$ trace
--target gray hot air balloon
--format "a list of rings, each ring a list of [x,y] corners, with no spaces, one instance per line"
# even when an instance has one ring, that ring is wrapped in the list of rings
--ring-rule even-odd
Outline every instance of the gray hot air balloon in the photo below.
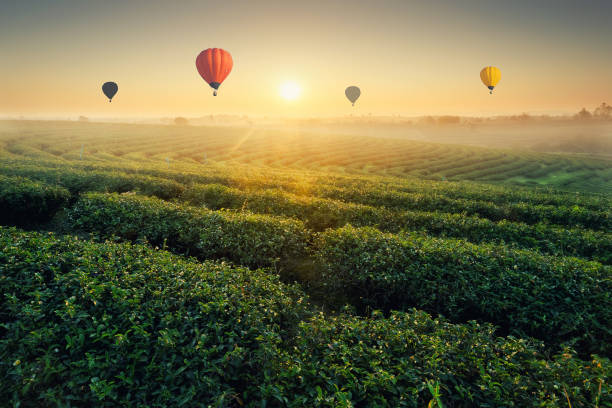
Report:
[[[110,103],[112,99],[117,92],[118,90],[118,85],[114,82],[107,82],[102,85],[102,90],[105,95],[109,98]]]
[[[361,93],[359,88],[356,86],[350,86],[346,88],[345,93],[346,96],[352,104],[353,107],[355,105],[354,104],[359,97]]]

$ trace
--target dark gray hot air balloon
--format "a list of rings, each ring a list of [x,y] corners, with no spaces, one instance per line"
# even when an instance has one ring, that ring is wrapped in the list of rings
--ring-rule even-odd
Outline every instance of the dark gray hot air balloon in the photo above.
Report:
[[[102,85],[102,90],[105,95],[109,98],[109,102],[111,102],[113,97],[117,93],[118,89],[118,85],[114,82],[107,82]]]
[[[345,94],[348,99],[352,104],[353,107],[355,105],[354,104],[359,97],[361,92],[359,88],[355,86],[350,86],[346,88],[345,93]]]

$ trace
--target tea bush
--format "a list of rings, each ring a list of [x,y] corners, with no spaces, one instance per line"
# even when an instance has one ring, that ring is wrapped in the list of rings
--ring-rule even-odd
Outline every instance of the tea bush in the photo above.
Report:
[[[566,228],[540,223],[532,225],[504,220],[496,222],[480,217],[440,212],[394,211],[388,209],[313,197],[300,196],[277,190],[244,191],[218,184],[203,185],[199,184],[187,188],[181,198],[190,204],[203,205],[212,209],[230,208],[235,209],[245,209],[258,213],[275,214],[300,219],[311,229],[318,232],[328,228],[337,228],[349,223],[355,226],[373,226],[385,232],[399,232],[403,230],[421,230],[429,234],[446,237],[464,238],[475,243],[487,242],[508,243],[525,249],[537,249],[543,252],[560,255],[570,255],[588,258],[605,263],[612,263],[612,234],[602,231],[595,231],[578,228]]]
[[[164,199],[169,199],[179,196],[184,191],[184,186],[175,181],[148,176],[122,173],[117,171],[83,170],[66,167],[44,167],[34,164],[18,164],[8,167],[0,167],[0,173],[12,176],[22,176],[50,184],[58,185],[66,188],[74,195],[89,191],[104,192],[126,192],[135,190],[147,195],[152,195]]]
[[[506,331],[521,336],[534,336],[554,346],[569,340],[583,353],[595,352],[610,356],[610,344],[605,339],[610,337],[612,325],[612,289],[610,277],[612,269],[595,262],[582,261],[574,258],[543,256],[530,251],[510,249],[504,246],[471,244],[460,240],[439,239],[410,235],[392,235],[370,228],[358,229],[350,226],[337,230],[329,230],[318,235],[313,248],[314,255],[322,266],[320,281],[333,293],[347,294],[353,302],[363,306],[390,309],[413,307],[436,313],[440,313],[454,321],[476,320],[491,322],[500,326]]]
[[[424,230],[427,234],[443,237],[463,238],[474,243],[496,243],[507,244],[520,248],[540,251],[546,253],[556,255],[582,257],[607,264],[612,263],[612,233],[605,231],[596,231],[580,228],[561,227],[544,223],[528,224],[503,220],[495,222],[487,219],[463,214],[453,214],[437,212],[402,211],[384,224],[373,225],[386,232],[399,232],[398,226],[406,230]]]
[[[245,266],[274,266],[278,261],[299,259],[306,256],[305,248],[310,234],[300,221],[269,216],[223,211],[212,211],[204,209],[173,204],[158,199],[134,195],[87,193],[67,213],[66,222],[71,229],[97,233],[100,237],[107,238],[114,235],[129,240],[146,240],[152,244],[165,247],[203,259],[213,259],[224,258]]]
[[[265,369],[268,361],[305,315],[303,294],[295,287],[282,284],[274,274],[211,262],[198,263],[142,246],[123,244],[96,244],[69,237],[62,238],[34,233],[25,233],[0,227],[0,406],[239,406],[239,402],[259,399],[259,385],[266,382]]]
[[[319,231],[329,228],[334,228],[342,226],[349,222],[375,223],[381,220],[381,214],[373,207],[313,197],[300,196],[275,189],[270,189],[251,191],[245,191],[217,184],[206,185],[198,184],[186,189],[181,199],[193,205],[204,205],[209,208],[214,209],[228,208],[237,209],[244,209],[258,213],[273,214],[296,218],[304,222],[308,228]]]
[[[585,363],[568,350],[546,361],[532,344],[521,339],[496,337],[492,326],[473,323],[459,325],[450,324],[442,319],[434,319],[426,313],[414,310],[406,313],[394,312],[386,319],[375,313],[366,319],[344,314],[333,316],[316,315],[312,320],[301,324],[294,349],[282,355],[278,363],[282,368],[268,392],[281,400],[284,395],[287,406],[304,407],[437,407],[431,392],[438,387],[441,401],[445,407],[523,407],[534,406],[567,407],[567,398],[574,407],[605,406],[612,403],[612,391],[609,382],[612,366],[609,360],[595,356],[590,363]]]
[[[451,198],[441,194],[434,194],[426,192],[410,193],[395,191],[387,191],[381,188],[349,190],[335,187],[321,186],[316,194],[322,197],[380,207],[384,207],[397,209],[437,211],[453,213],[464,213],[490,219],[494,221],[507,220],[531,224],[543,222],[565,226],[589,228],[599,230],[612,230],[612,209],[604,207],[598,210],[589,209],[577,205],[571,206],[534,204],[524,203],[503,203],[497,204],[492,202],[461,198]]]
[[[7,225],[30,226],[37,223],[47,221],[61,208],[67,205],[71,194],[66,189],[56,186],[51,186],[21,177],[8,177],[0,175],[0,224]]]

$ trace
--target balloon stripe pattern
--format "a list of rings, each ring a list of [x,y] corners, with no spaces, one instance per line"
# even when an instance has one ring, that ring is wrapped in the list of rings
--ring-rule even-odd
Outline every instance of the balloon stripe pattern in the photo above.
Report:
[[[501,78],[501,71],[497,67],[489,66],[481,69],[480,76],[482,81],[484,85],[488,87],[491,93],[500,80]]]
[[[201,52],[196,59],[196,68],[203,79],[215,90],[214,95],[216,95],[218,89],[221,84],[227,77],[231,71],[233,66],[233,60],[230,53],[220,48],[210,48]]]

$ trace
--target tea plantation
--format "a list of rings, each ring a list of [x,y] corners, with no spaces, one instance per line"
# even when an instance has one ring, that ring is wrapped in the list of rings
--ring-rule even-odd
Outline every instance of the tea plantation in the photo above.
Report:
[[[344,150],[348,142],[339,136],[319,149],[307,144],[301,157],[290,147],[270,151],[257,147],[275,144],[261,135],[247,147],[227,148],[237,130],[226,129],[224,135],[207,138],[205,130],[90,124],[17,123],[0,134],[0,406],[372,407],[612,407],[612,203],[609,162],[590,165],[598,181],[579,186],[588,162],[570,184],[535,187],[516,186],[512,168],[485,176],[435,180],[408,168],[421,169],[428,156],[439,174],[476,174],[475,149],[413,145],[416,159],[403,162],[397,149],[395,172],[383,167],[385,151],[362,151],[356,160],[373,164],[366,172],[346,163],[345,155],[334,156],[333,144]],[[552,157],[532,154],[522,162],[544,170]],[[581,159],[558,157],[568,171]],[[493,160],[499,152],[483,150],[482,164]],[[450,160],[434,159],[465,155],[454,170]],[[206,161],[194,160],[199,151],[212,152]],[[126,131],[135,131],[133,138],[120,139]]]

